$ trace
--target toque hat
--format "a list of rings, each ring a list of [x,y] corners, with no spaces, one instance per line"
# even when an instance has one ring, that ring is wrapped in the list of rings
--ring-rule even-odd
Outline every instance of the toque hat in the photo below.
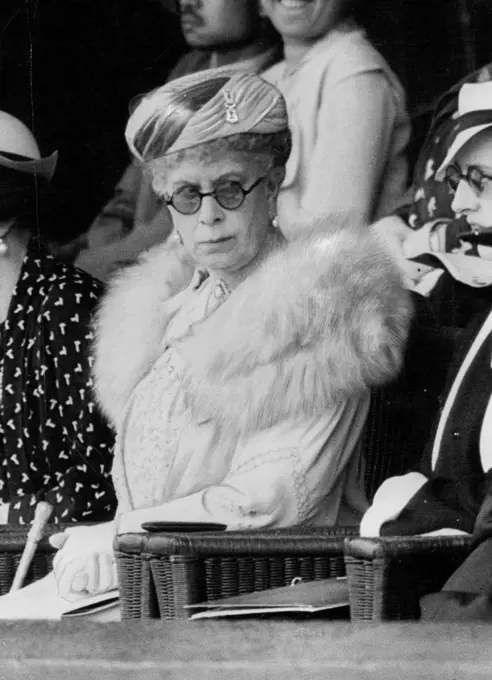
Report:
[[[177,98],[182,97],[186,108],[186,98],[215,79],[222,79],[223,83],[215,94],[185,121],[175,138],[162,150],[161,155],[167,155],[222,138],[243,133],[269,134],[287,129],[288,121],[285,100],[278,89],[257,75],[224,67],[203,71],[177,79],[150,93],[142,98],[130,117],[125,133],[126,140],[133,155],[142,162],[148,160],[147,153],[156,137],[165,136],[169,122],[176,119],[178,112]]]

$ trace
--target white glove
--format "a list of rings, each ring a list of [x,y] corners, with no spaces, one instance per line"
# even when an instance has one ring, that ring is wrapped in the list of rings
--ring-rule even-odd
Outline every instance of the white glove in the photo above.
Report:
[[[115,531],[113,522],[88,527],[81,526],[70,528],[59,534],[50,537],[50,543],[59,550],[53,561],[53,570],[60,596],[69,601],[78,601],[90,595],[106,592],[117,587],[117,576],[112,544]]]
[[[417,472],[412,472],[405,475],[390,478],[385,480],[374,496],[373,503],[363,516],[360,528],[360,535],[364,537],[375,537],[380,535],[380,529],[385,522],[396,519],[410,500],[428,480],[425,476]]]

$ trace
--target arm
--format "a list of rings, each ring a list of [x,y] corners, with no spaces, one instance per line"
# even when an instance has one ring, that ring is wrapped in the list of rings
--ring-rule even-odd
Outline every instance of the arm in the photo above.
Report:
[[[341,81],[329,92],[325,93],[318,115],[318,129],[315,151],[309,160],[309,171],[303,197],[303,212],[321,214],[352,212],[366,222],[371,220],[379,187],[387,161],[395,115],[395,106],[389,84],[383,74],[376,72],[356,74]]]
[[[113,522],[92,527],[73,527],[51,538],[51,544],[60,549],[54,561],[54,571],[61,597],[72,600],[82,598],[90,594],[108,590],[117,584],[111,545],[116,526],[119,533],[140,532],[142,523],[148,521],[203,521],[225,523],[229,529],[272,527],[308,523],[328,502],[335,522],[348,468],[352,468],[353,455],[366,415],[366,401],[353,400],[332,409],[323,419],[300,423],[296,426],[286,423],[254,435],[240,442],[232,458],[230,471],[220,483],[155,507],[129,512]]]
[[[332,522],[336,521],[342,489],[365,418],[367,402],[355,399],[336,406],[326,413],[322,419],[296,424],[287,423],[262,431],[240,442],[232,459],[230,471],[221,482],[184,497],[175,499],[156,507],[133,511],[122,516],[118,533],[140,531],[144,521],[181,521],[216,522],[226,524],[229,529],[238,529],[287,526],[310,523],[328,503],[332,513]]]
[[[40,416],[41,431],[32,476],[37,492],[13,500],[10,505],[9,522],[26,523],[32,519],[36,503],[43,499],[54,506],[53,518],[55,522],[94,521],[113,516],[115,505],[115,498],[110,476],[112,460],[113,434],[98,413],[92,393],[90,370],[89,344],[92,336],[89,325],[91,312],[98,299],[100,288],[86,277],[76,277],[52,284],[43,311],[43,356],[40,369],[45,374],[43,404]],[[39,481],[34,481],[36,474]]]

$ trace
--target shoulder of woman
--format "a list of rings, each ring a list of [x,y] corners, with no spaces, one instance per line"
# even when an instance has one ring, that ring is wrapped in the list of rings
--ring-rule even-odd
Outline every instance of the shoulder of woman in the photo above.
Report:
[[[349,32],[341,33],[331,46],[329,58],[324,57],[326,61],[324,77],[325,85],[333,85],[352,77],[380,73],[381,84],[404,96],[404,91],[398,78],[387,63],[385,59],[366,37],[363,31],[355,30]]]

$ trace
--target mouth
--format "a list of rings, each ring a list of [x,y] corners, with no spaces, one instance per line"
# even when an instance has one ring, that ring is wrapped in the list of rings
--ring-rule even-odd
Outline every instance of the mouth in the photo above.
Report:
[[[217,239],[213,239],[200,242],[198,246],[207,249],[219,249],[225,246],[232,244],[234,237],[232,236],[226,236]]]
[[[212,239],[200,242],[203,244],[206,245],[212,245],[221,243],[229,241],[233,239],[233,237],[231,236],[226,236],[215,239]]]
[[[315,0],[278,0],[278,4],[284,8],[288,10],[297,11],[305,9],[307,6],[312,4]]]
[[[197,28],[203,25],[202,19],[198,16],[190,13],[186,13],[181,15],[180,20],[182,29],[184,30]]]

